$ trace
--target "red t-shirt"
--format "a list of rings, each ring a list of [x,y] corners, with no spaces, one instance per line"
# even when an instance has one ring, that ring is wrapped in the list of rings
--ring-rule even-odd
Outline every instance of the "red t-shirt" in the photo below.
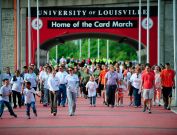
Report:
[[[152,70],[149,71],[155,76],[155,72]],[[143,70],[141,74],[147,73],[146,72],[146,70]]]
[[[142,75],[143,87],[143,89],[152,89],[154,86],[155,77],[154,77],[153,73],[149,72],[148,74],[148,72],[144,72]]]
[[[161,76],[162,86],[167,87],[173,87],[174,83],[174,80],[175,74],[174,70],[170,69],[166,70],[168,69],[164,69],[163,71],[162,69]]]
[[[108,71],[109,70],[103,70],[100,72],[101,84],[104,85],[105,80],[105,76]]]

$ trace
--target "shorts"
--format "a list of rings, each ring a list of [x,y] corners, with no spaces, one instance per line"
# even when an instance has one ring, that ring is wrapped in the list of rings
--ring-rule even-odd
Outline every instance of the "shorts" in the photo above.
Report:
[[[104,86],[105,85],[101,84],[100,83],[99,88],[101,91],[104,90]]]
[[[124,94],[122,93],[118,93],[118,98],[123,98]]]
[[[154,97],[154,90],[152,89],[143,89],[143,98],[146,99],[153,99]]]

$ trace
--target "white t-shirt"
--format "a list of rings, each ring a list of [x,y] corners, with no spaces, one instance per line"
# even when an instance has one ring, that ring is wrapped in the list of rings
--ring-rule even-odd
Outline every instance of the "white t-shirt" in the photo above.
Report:
[[[11,82],[12,86],[12,90],[14,91],[21,92],[21,88],[23,83],[24,83],[24,81],[22,77],[16,77],[17,80],[15,81],[14,82],[12,77],[10,84]]]
[[[66,84],[66,82],[65,77],[69,74],[65,71],[61,72],[57,72],[56,74],[56,78],[57,76],[60,82],[60,84]]]
[[[9,95],[12,91],[11,92],[11,87],[9,86],[10,85],[6,86],[5,85],[1,87],[0,90],[0,94],[3,96],[0,96],[0,101],[5,101],[9,102],[9,98],[8,93]]]
[[[122,92],[127,91],[127,86],[126,88],[125,82],[122,82],[122,84],[119,84],[119,88],[123,90]]]
[[[95,69],[95,66],[91,65],[90,69],[89,67],[90,74],[93,74]]]
[[[66,63],[66,59],[65,58],[61,58],[60,61],[60,63]]]
[[[128,83],[131,77],[131,72],[127,72],[127,81]]]
[[[50,92],[51,91],[58,91],[59,90],[59,86],[60,82],[58,78],[55,76],[54,78],[51,74],[48,79],[48,84]]]
[[[25,97],[25,104],[33,102],[35,102],[35,99],[34,94],[36,94],[36,90],[35,92],[34,88],[31,88],[30,90],[26,88],[25,88],[23,93]]]
[[[65,79],[66,79],[67,87],[67,91],[71,91],[72,92],[77,93],[78,88],[79,80],[78,76],[75,74],[72,75],[68,74]]]
[[[141,73],[140,75],[139,73],[137,77],[137,73],[136,73],[132,74],[132,75],[130,79],[131,85],[137,89],[140,89],[141,79]]]
[[[49,89],[48,80],[50,75],[46,73],[45,74],[43,77],[43,82],[44,80],[43,84],[45,89]]]
[[[42,71],[41,72],[39,78],[39,79],[43,81],[43,84],[45,89],[49,89],[48,82],[49,74],[46,73],[48,72]]]
[[[123,79],[123,74],[121,72],[117,72],[118,76],[119,81],[120,80]]]
[[[155,87],[157,88],[161,88],[161,78],[160,73],[156,73],[155,76]]]
[[[37,87],[37,77],[35,73],[28,73],[24,75],[24,79],[25,81],[29,81],[31,83],[31,87]]]
[[[88,97],[91,97],[96,96],[96,90],[98,87],[97,83],[94,81],[95,82],[89,81],[88,83],[87,81],[86,88],[88,88]]]
[[[43,69],[39,74],[39,79],[42,79],[42,76],[46,73]]]

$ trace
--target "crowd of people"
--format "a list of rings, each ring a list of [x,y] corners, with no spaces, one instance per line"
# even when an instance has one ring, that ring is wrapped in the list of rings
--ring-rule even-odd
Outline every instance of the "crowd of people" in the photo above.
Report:
[[[24,105],[26,106],[26,114],[28,119],[30,119],[30,106],[33,111],[35,116],[37,116],[36,101],[36,95],[40,97],[40,103],[45,107],[50,106],[52,115],[55,116],[57,115],[57,107],[60,106],[65,107],[67,104],[68,108],[68,112],[69,116],[75,116],[77,98],[82,98],[89,99],[90,106],[96,107],[96,99],[103,97],[103,104],[108,107],[124,106],[124,99],[125,93],[128,93],[130,104],[129,102],[129,106],[133,106],[136,108],[143,107],[143,112],[146,112],[151,113],[152,108],[152,104],[155,105],[161,106],[161,96],[163,99],[164,105],[164,109],[171,109],[172,94],[172,90],[175,86],[175,82],[174,79],[175,75],[175,71],[170,68],[170,64],[166,62],[165,66],[161,66],[155,65],[151,67],[149,64],[134,64],[130,63],[126,64],[124,63],[114,62],[110,64],[103,62],[95,61],[93,62],[84,60],[80,62],[74,61],[74,59],[67,61],[63,56],[57,65],[53,66],[47,63],[46,65],[42,66],[38,70],[33,63],[28,67],[24,65],[22,73],[18,69],[12,74],[9,67],[6,67],[5,72],[1,74],[2,85],[0,91],[0,116],[1,118],[4,110],[4,105],[6,105],[9,111],[11,116],[17,117],[13,110]],[[143,103],[141,99],[142,99],[143,97]]]

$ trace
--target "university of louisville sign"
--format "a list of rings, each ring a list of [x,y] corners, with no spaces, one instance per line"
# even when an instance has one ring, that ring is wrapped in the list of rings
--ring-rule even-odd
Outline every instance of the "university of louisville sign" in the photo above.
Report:
[[[62,36],[65,33],[73,34],[76,33],[84,33],[82,32],[89,33],[108,33],[116,35],[120,35],[129,38],[133,39],[138,41],[138,21],[139,11],[138,7],[39,7],[39,17],[40,41],[40,45],[42,45],[46,42],[58,36]],[[150,64],[156,64],[157,60],[157,7],[153,5],[150,9],[150,18],[149,22],[150,34]],[[36,7],[31,7],[31,14],[32,20],[31,18],[32,31],[31,35],[32,39],[32,62],[35,63],[35,53],[37,46],[37,21],[36,17],[37,13]],[[142,31],[142,43],[146,46],[146,38],[147,20],[146,15],[147,17],[147,12],[146,7],[142,7],[141,13],[142,17],[142,23],[141,21]],[[26,52],[28,57],[28,47],[26,47]],[[25,61],[29,61],[27,56]],[[28,30],[27,33],[28,35]]]

